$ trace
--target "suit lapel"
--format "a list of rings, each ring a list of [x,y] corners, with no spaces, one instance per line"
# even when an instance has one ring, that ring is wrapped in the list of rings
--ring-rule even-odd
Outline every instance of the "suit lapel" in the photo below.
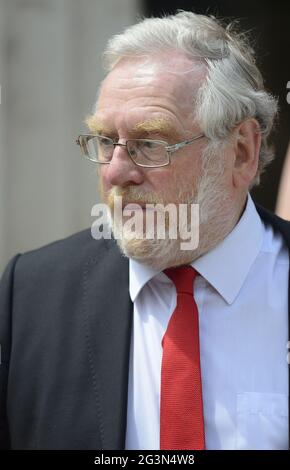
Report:
[[[133,306],[129,294],[129,267],[128,260],[121,256],[120,252],[114,241],[104,241],[103,248],[96,256],[88,260],[84,267],[83,274],[83,311],[85,326],[85,333],[92,384],[94,391],[96,409],[99,420],[99,431],[103,449],[124,449],[126,428],[129,360]]]
[[[273,214],[259,205],[255,205],[260,216],[264,222],[269,224],[277,231],[281,233],[288,248],[289,254],[289,262],[290,260],[290,223]],[[288,346],[290,341],[290,268],[289,270],[288,293]],[[288,391],[288,428],[290,433],[290,363],[288,365],[288,384],[289,382]],[[290,451],[290,435],[288,433],[288,448]]]

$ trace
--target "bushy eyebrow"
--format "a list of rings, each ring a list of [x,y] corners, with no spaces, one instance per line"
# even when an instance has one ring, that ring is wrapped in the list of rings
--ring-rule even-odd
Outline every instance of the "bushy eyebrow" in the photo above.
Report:
[[[89,115],[85,120],[85,123],[88,127],[91,132],[98,134],[105,134],[109,131],[105,129],[103,123],[93,115]]]
[[[171,132],[175,132],[175,131],[171,123],[167,120],[163,118],[152,118],[138,123],[133,127],[132,131],[135,132],[145,132],[149,133],[152,132],[156,132],[164,134],[170,134]]]
[[[172,137],[177,135],[176,129],[172,125],[169,120],[162,118],[152,118],[140,122],[134,125],[132,129],[130,129],[130,134],[151,133],[158,133]],[[99,120],[96,116],[92,115],[86,118],[85,122],[88,127],[90,131],[99,134],[109,135],[113,131],[106,127],[101,120]]]

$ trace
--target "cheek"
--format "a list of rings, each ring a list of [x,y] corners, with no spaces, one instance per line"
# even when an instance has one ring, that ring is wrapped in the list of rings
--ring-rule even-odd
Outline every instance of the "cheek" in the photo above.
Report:
[[[103,167],[98,171],[98,190],[100,197],[102,201],[105,201],[106,197],[106,195],[108,192],[112,187],[109,183],[107,178],[105,168],[104,170]]]
[[[176,159],[172,161],[171,165],[162,169],[152,170],[148,175],[147,180],[155,191],[162,191],[166,190],[168,193],[172,190],[176,190],[177,186],[180,190],[183,185],[189,184],[193,184],[197,181],[199,176],[201,173],[201,162],[197,159],[193,159],[185,158],[181,157],[180,159]]]
[[[174,183],[174,172],[172,171],[172,167],[167,167],[165,168],[155,169],[148,171],[146,180],[146,185],[148,189],[155,193],[168,193],[172,187]]]
[[[193,157],[191,158],[182,158],[179,160],[174,161],[173,170],[174,168],[174,179],[175,185],[181,190],[190,187],[193,189],[198,182],[202,173],[202,169],[201,160]]]
[[[101,190],[106,192],[111,189],[112,186],[109,181],[108,174],[108,169],[107,165],[102,165],[99,169],[98,175],[99,181],[99,186]]]

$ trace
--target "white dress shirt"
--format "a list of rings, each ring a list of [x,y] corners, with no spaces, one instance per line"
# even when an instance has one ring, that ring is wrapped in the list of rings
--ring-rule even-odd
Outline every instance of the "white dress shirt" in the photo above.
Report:
[[[194,295],[199,311],[200,349],[206,445],[206,449],[288,449],[288,375],[287,352],[288,330],[288,286],[289,254],[281,236],[261,221],[250,195],[248,195],[246,208],[238,223],[222,242],[191,264],[200,274],[194,283]],[[130,293],[134,306],[129,375],[126,444],[126,449],[159,449],[159,432],[160,390],[162,351],[161,342],[171,315],[176,305],[176,289],[167,276],[130,259],[129,267]]]

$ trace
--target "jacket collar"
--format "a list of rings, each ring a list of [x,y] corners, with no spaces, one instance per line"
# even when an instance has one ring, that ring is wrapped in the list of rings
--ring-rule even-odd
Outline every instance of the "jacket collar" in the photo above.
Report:
[[[98,255],[90,258],[83,267],[83,299],[82,306],[88,357],[90,367],[91,379],[95,399],[93,413],[97,413],[96,431],[99,423],[99,432],[102,445],[102,449],[124,449],[125,441],[127,410],[127,398],[130,344],[132,315],[133,305],[129,297],[128,282],[128,260],[120,255],[119,250],[114,241],[109,243],[104,240],[104,249],[98,251]]]

